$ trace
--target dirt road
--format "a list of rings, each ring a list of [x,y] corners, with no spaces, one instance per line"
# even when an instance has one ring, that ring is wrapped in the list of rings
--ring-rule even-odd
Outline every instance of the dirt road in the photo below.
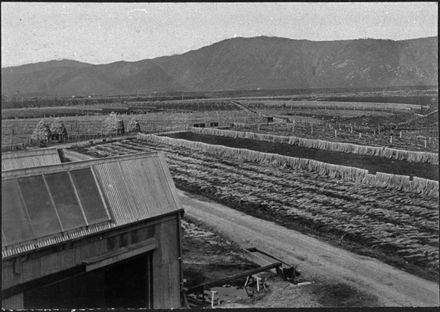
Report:
[[[229,239],[236,242],[244,248],[255,247],[264,250],[289,263],[298,265],[304,276],[310,278],[323,279],[345,283],[377,297],[381,305],[386,306],[439,306],[439,285],[397,269],[372,258],[358,255],[335,247],[311,237],[292,230],[287,229],[274,223],[256,218],[208,200],[202,200],[180,190],[181,202],[186,214],[212,227]]]

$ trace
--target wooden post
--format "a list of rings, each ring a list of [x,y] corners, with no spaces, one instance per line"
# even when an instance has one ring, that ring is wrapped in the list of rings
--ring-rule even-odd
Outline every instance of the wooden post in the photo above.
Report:
[[[211,290],[211,308],[214,308],[214,299],[215,293],[218,291],[215,291]]]
[[[335,139],[337,136],[337,130],[335,128],[334,132],[335,134]]]
[[[400,138],[402,138],[402,132],[401,130],[399,136],[400,134]]]
[[[13,143],[13,138],[14,132],[14,128],[11,129],[10,138],[10,144],[12,147]]]
[[[393,142],[393,135],[390,135],[390,144],[394,143]]]
[[[424,142],[424,147],[426,150],[427,146],[427,141],[425,137]]]

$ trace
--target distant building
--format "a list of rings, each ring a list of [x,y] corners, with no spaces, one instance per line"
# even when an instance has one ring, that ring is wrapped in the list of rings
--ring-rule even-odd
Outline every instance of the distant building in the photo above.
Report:
[[[180,219],[183,212],[180,208],[174,184],[162,154],[144,153],[128,156],[89,160],[2,171],[2,308],[89,308],[118,307],[179,308],[181,303],[181,284],[182,280]]]
[[[36,167],[61,163],[60,153],[62,152],[54,148],[48,148],[46,149],[39,149],[22,151],[12,152],[8,152],[2,153],[2,171],[9,170]]]

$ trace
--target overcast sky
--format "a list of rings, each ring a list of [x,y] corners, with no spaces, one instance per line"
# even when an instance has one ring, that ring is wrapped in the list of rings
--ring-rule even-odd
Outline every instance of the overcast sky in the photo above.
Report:
[[[295,39],[328,40],[368,38],[377,38],[397,40],[431,36],[437,36],[437,2],[381,3],[123,3],[10,3],[1,2],[1,53],[2,67],[58,59],[72,59],[97,64],[108,63],[121,60],[133,61],[167,55],[182,53],[231,37],[275,36]]]

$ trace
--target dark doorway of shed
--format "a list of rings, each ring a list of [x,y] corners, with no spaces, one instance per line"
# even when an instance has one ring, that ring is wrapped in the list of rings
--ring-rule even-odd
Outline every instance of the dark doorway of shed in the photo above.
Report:
[[[145,307],[150,308],[152,303],[152,283],[151,254],[146,254],[99,269],[86,273],[64,279],[60,281],[31,290],[24,293],[24,305],[25,309],[36,308],[138,308]]]

